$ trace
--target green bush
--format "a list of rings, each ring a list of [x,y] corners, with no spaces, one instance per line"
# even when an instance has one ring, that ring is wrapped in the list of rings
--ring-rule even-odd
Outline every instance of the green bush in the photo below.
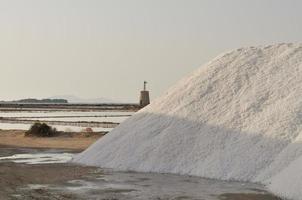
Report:
[[[27,136],[33,136],[46,137],[50,137],[54,136],[58,133],[56,129],[44,123],[36,122],[36,123],[32,125],[30,129],[24,134]]]

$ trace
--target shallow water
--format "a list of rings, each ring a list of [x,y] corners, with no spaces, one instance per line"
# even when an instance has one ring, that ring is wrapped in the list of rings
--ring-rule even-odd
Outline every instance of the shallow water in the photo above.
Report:
[[[70,122],[87,122],[91,124],[95,122],[109,122],[120,123],[126,120],[130,116],[134,114],[134,112],[121,112],[99,111],[81,111],[83,112],[75,111],[63,111],[43,112],[39,111],[23,112],[25,111],[19,112],[6,112],[0,111],[0,117],[11,118],[22,120],[30,120],[51,121],[66,122],[66,125],[51,125],[60,131],[77,132],[84,131],[82,130],[88,127],[83,127],[67,124]],[[0,122],[0,129],[7,130],[17,129],[18,130],[28,130],[32,124],[27,124],[20,122],[12,123],[4,122]],[[112,128],[94,127],[92,131],[99,132],[107,132],[112,130]]]
[[[29,199],[35,195],[39,198],[47,199],[52,196],[58,196],[62,199],[103,199],[101,200],[110,199],[135,199],[139,200],[144,199],[171,199],[175,200],[186,199],[210,200],[227,199],[261,199],[272,200],[276,198],[267,193],[262,185],[238,182],[229,182],[207,179],[196,177],[185,176],[166,174],[144,173],[124,172],[118,172],[107,169],[97,169],[80,178],[75,180],[68,180],[60,183],[42,184],[28,184],[18,190],[19,191],[11,196],[15,199]],[[1,154],[0,162],[13,162],[18,165],[21,164],[40,166],[47,164],[51,166],[61,165],[63,167],[62,163],[70,161],[73,154],[62,150],[48,150],[26,149],[21,149],[15,154],[9,154],[9,150]]]

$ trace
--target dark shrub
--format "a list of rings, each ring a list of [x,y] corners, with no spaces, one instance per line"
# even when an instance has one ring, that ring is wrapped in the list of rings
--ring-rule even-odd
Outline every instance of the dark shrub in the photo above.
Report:
[[[51,127],[44,123],[36,122],[36,123],[32,125],[30,129],[25,133],[25,136],[32,136],[47,137],[51,137],[56,135],[57,134],[57,130],[56,129]]]

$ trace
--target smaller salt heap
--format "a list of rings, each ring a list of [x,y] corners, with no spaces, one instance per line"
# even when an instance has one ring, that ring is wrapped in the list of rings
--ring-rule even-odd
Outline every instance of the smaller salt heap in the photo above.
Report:
[[[127,120],[75,158],[73,162],[121,170],[130,170],[146,172],[172,173],[193,175],[224,180],[232,180],[256,182],[267,185],[271,191],[280,196],[298,200],[302,199],[302,132],[302,44],[280,44],[268,46],[244,48],[223,54],[202,67],[178,83],[165,94]]]

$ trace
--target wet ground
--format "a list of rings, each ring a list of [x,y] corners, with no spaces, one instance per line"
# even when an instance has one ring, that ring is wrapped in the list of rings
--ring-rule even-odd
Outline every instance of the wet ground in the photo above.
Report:
[[[37,149],[0,147],[0,200],[7,200],[75,200],[129,200],[133,199],[138,200],[206,200],[274,200],[279,199],[267,193],[261,185],[236,182],[227,182],[194,177],[163,174],[125,172],[114,172],[110,170],[74,165],[66,163],[70,160],[73,154],[78,152],[59,149]]]

